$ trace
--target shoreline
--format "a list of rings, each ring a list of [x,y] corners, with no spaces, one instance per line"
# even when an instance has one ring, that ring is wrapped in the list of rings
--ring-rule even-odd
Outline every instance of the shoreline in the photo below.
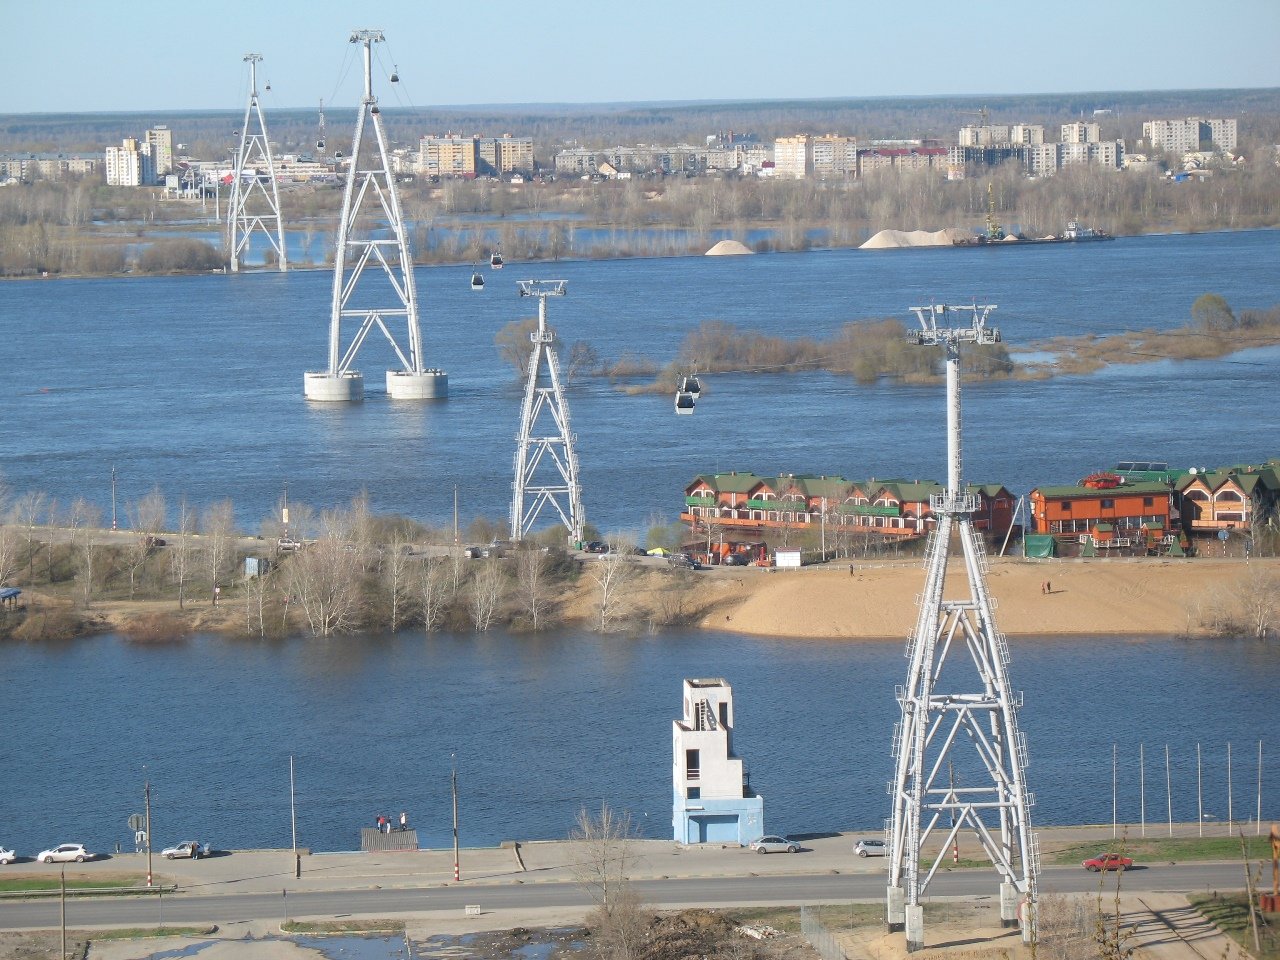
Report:
[[[992,558],[987,579],[997,628],[1009,639],[1113,638],[1132,640],[1207,639],[1219,633],[1209,627],[1259,589],[1274,589],[1280,582],[1280,558],[1244,559],[1220,558],[1126,558],[1056,561]],[[671,610],[671,579],[664,568],[650,566],[641,571],[626,599],[626,611],[612,635],[645,632],[720,632],[785,640],[839,642],[904,642],[914,629],[924,572],[921,560],[869,564],[839,560],[826,565],[782,572],[742,568],[698,570],[681,588],[684,616],[663,619],[662,612]],[[150,642],[173,642],[198,633],[244,638],[244,598],[227,594],[216,608],[207,599],[191,600],[181,613],[172,599],[95,601],[81,638],[106,633],[125,636],[130,623],[154,613],[169,616],[186,630]],[[598,618],[598,589],[585,573],[566,592],[553,630],[590,631]],[[969,596],[962,563],[950,563],[944,596]],[[296,623],[283,637],[308,639],[306,627]],[[33,598],[46,605],[46,595],[33,590]]]

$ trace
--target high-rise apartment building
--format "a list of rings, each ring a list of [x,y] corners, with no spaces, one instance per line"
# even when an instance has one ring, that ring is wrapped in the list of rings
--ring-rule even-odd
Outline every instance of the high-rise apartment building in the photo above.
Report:
[[[146,131],[144,135],[144,142],[149,146],[155,173],[157,178],[171,172],[173,168],[173,146],[172,131],[164,125],[159,125]]]
[[[1237,122],[1234,118],[1224,119],[1204,119],[1193,117],[1179,120],[1156,120],[1143,122],[1142,137],[1150,149],[1181,153],[1199,151],[1203,143],[1209,142],[1223,151],[1235,151],[1237,142]]]
[[[154,184],[156,177],[149,144],[140,144],[136,138],[125,138],[120,147],[107,147],[105,161],[107,184],[114,186],[138,186]]]
[[[857,176],[857,141],[855,137],[837,135],[833,133],[814,137],[812,141],[812,168],[815,176],[853,177]]]
[[[1079,121],[1061,125],[1061,143],[1084,143],[1097,142],[1101,139],[1100,134],[1100,124]]]
[[[419,170],[428,176],[455,177],[473,177],[476,173],[477,152],[476,147],[476,138],[469,136],[446,134],[442,136],[425,136],[420,139]]]
[[[1009,127],[1009,142],[1016,144],[1038,145],[1045,143],[1045,130],[1043,125],[1037,124],[1017,124]]]
[[[798,135],[775,139],[774,150],[775,176],[802,179],[813,171],[813,139],[807,135]]]

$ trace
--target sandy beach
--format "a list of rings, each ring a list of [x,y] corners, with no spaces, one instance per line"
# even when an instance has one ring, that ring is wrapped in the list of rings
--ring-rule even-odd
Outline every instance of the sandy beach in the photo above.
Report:
[[[1138,558],[1067,561],[1048,564],[1018,559],[992,560],[987,582],[996,604],[995,617],[1000,630],[1010,636],[1051,635],[1184,636],[1205,635],[1208,614],[1240,607],[1244,597],[1280,583],[1280,559],[1240,560]],[[755,635],[844,639],[905,638],[915,626],[917,597],[924,584],[923,566],[918,562],[888,566],[836,565],[770,573],[753,570],[733,574],[731,581],[718,585],[719,601],[700,619],[700,626]],[[952,557],[944,597],[968,597],[962,561]],[[715,572],[723,580],[728,571]]]

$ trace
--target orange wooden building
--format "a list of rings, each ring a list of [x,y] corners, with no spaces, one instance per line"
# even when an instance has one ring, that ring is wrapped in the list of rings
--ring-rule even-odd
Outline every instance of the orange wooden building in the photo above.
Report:
[[[1100,525],[1110,525],[1110,530],[1103,530],[1112,537],[1135,539],[1143,535],[1144,524],[1150,529],[1170,529],[1178,524],[1178,514],[1174,501],[1174,492],[1170,485],[1153,481],[1136,481],[1104,486],[1088,484],[1034,488],[1029,495],[1031,507],[1032,533],[1060,535],[1093,535]]]

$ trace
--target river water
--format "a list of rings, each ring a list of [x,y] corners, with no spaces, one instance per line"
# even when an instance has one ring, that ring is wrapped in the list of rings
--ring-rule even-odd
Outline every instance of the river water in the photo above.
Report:
[[[671,785],[670,722],[680,715],[683,677],[723,676],[735,686],[735,746],[765,802],[766,830],[795,832],[877,828],[888,811],[889,739],[898,714],[893,687],[905,681],[904,642],[860,643],[760,639],[711,632],[604,638],[588,633],[515,636],[498,634],[374,637],[258,643],[206,637],[157,648],[101,637],[55,646],[1,647],[6,784],[0,804],[1,842],[29,855],[55,841],[82,840],[98,851],[128,842],[127,815],[141,810],[143,778],[151,779],[156,842],[199,836],[225,847],[290,846],[289,755],[294,754],[299,844],[318,849],[352,849],[377,814],[408,812],[425,846],[450,845],[450,758],[457,758],[463,845],[566,836],[579,806],[605,802],[630,812],[645,836],[670,837]],[[1145,790],[1148,827],[1167,818],[1163,746],[1169,744],[1174,819],[1196,820],[1195,744],[1202,743],[1205,812],[1227,818],[1226,743],[1233,744],[1233,811],[1237,820],[1255,815],[1258,739],[1273,732],[1280,671],[1273,651],[1252,643],[1023,638],[1011,642],[1013,679],[1026,695],[1020,718],[1030,744],[1029,786],[1038,799],[1032,818],[1039,825],[1111,820],[1111,744],[1118,743],[1120,819],[1141,820],[1138,745],[1145,742]],[[1280,815],[1280,754],[1273,740],[1264,742],[1264,817]],[[962,785],[970,777],[959,749],[956,771]]]
[[[453,484],[459,484],[462,515],[506,518],[522,385],[498,357],[492,338],[505,323],[531,315],[534,305],[515,296],[515,279],[568,278],[569,296],[549,302],[549,317],[565,343],[586,339],[608,358],[630,352],[669,360],[690,328],[711,318],[778,335],[827,335],[851,319],[907,315],[907,307],[934,301],[997,303],[995,319],[1012,348],[1052,336],[1178,326],[1200,293],[1218,291],[1238,309],[1280,303],[1280,230],[992,250],[839,251],[735,257],[508,265],[480,293],[469,290],[469,266],[419,268],[427,361],[450,372],[451,398],[434,404],[393,403],[377,392],[392,358],[387,343],[370,337],[360,358],[370,396],[363,404],[319,406],[302,401],[302,372],[324,367],[331,279],[322,271],[225,276],[10,282],[0,285],[0,322],[11,363],[0,392],[2,469],[13,489],[44,489],[64,503],[83,495],[109,511],[111,465],[116,467],[120,501],[136,499],[158,484],[173,504],[182,493],[199,506],[230,496],[242,527],[254,531],[288,484],[289,498],[325,508],[367,489],[375,509],[443,523],[451,517]],[[669,395],[626,396],[599,379],[577,384],[569,396],[580,455],[586,515],[601,531],[645,527],[655,512],[673,520],[683,504],[683,489],[698,472],[734,470],[942,479],[946,472],[942,386],[860,385],[837,375],[712,375],[696,416],[676,417]],[[1159,459],[1182,465],[1216,465],[1276,456],[1274,423],[1280,384],[1280,348],[1268,347],[1213,362],[1154,361],[1085,377],[975,385],[965,393],[965,475],[1025,493],[1037,484],[1070,482],[1122,459]]]
[[[296,756],[299,843],[319,849],[349,849],[377,814],[407,810],[429,845],[448,843],[450,757],[458,761],[464,844],[564,836],[580,804],[604,800],[631,811],[646,836],[670,835],[669,722],[678,715],[682,677],[725,676],[738,693],[736,744],[765,800],[769,830],[876,829],[885,813],[894,686],[905,679],[903,644],[778,641],[701,633],[605,638],[572,632],[540,636],[413,635],[255,643],[201,637],[176,645],[136,647],[111,636],[49,646],[2,645],[0,842],[26,853],[72,838],[105,850],[127,841],[126,816],[141,809],[143,779],[152,781],[157,842],[197,834],[225,847],[290,844],[288,756]],[[426,405],[393,403],[374,393],[390,351],[371,340],[362,363],[372,393],[362,405],[310,407],[301,398],[302,371],[323,366],[330,279],[324,272],[2,283],[0,318],[10,359],[0,429],[3,474],[15,490],[42,489],[63,502],[84,494],[108,511],[113,463],[122,503],[158,487],[199,505],[230,495],[246,530],[269,512],[287,481],[290,500],[330,507],[367,488],[375,510],[446,522],[457,482],[465,515],[505,516],[521,388],[491,343],[504,323],[530,315],[512,280],[566,277],[570,295],[548,306],[564,341],[589,340],[606,357],[632,352],[668,359],[690,327],[713,318],[778,335],[826,335],[848,320],[893,315],[932,300],[994,302],[1005,340],[1015,348],[1052,336],[1180,326],[1200,293],[1218,291],[1238,309],[1279,303],[1277,230],[998,250],[839,251],[748,257],[510,265],[475,294],[466,267],[420,268],[428,360],[451,373],[451,399]],[[1253,810],[1258,744],[1277,716],[1278,659],[1250,644],[1055,639],[1013,642],[1013,680],[1024,688],[1036,822],[1106,821],[1111,815],[1111,744],[1120,743],[1120,818],[1139,820],[1138,743],[1147,744],[1147,819],[1164,817],[1163,743],[1170,744],[1175,819],[1196,818],[1195,742],[1203,743],[1205,811],[1227,817],[1226,743],[1235,747],[1233,809],[1237,818]],[[694,417],[674,417],[669,396],[627,396],[596,380],[570,391],[589,519],[608,531],[675,517],[692,476],[712,469],[942,478],[945,446],[942,387],[859,386],[842,377],[714,374]],[[1068,482],[1124,458],[1209,466],[1275,456],[1280,348],[1256,348],[1213,362],[1154,361],[1085,377],[974,385],[965,391],[966,475],[1024,493],[1036,484]],[[1279,816],[1273,778],[1264,781],[1264,816]],[[1264,772],[1280,758],[1266,745]]]

